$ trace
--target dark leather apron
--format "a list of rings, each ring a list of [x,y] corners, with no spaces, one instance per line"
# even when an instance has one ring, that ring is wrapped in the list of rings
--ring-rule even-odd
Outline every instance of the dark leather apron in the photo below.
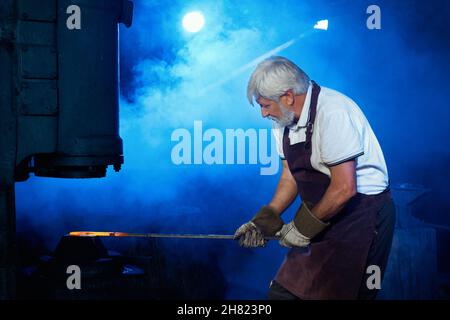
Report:
[[[377,214],[391,198],[388,189],[377,195],[365,195],[358,192],[338,214],[329,220],[331,226],[311,240],[311,245],[306,248],[291,248],[287,255],[275,278],[278,283],[295,295],[302,299],[356,299],[366,270],[368,253],[376,233],[376,224]],[[283,150],[290,170],[297,183],[298,191],[302,201],[308,201],[315,206],[324,194],[330,182],[330,178],[312,167],[311,162],[312,147],[311,142],[316,115],[318,98],[321,88],[313,81],[312,95],[306,132],[306,141],[290,146],[289,135],[289,129],[285,128],[283,139]]]

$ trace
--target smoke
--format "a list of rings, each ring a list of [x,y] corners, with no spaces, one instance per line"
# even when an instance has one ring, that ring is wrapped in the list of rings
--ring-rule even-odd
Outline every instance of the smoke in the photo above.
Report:
[[[365,23],[367,6],[372,3],[345,1],[284,1],[277,3],[270,1],[174,1],[170,2],[135,0],[134,22],[131,29],[121,28],[121,70],[120,133],[124,141],[125,164],[119,173],[108,172],[107,178],[90,180],[65,180],[34,177],[17,185],[17,213],[19,234],[32,230],[33,237],[28,241],[41,241],[49,251],[54,248],[60,236],[71,230],[107,230],[136,232],[199,233],[233,233],[238,226],[252,217],[259,208],[270,200],[277,183],[277,176],[261,176],[256,165],[174,165],[171,161],[171,133],[180,127],[192,131],[194,121],[201,120],[204,126],[224,131],[228,128],[270,128],[270,122],[260,117],[259,109],[247,105],[245,88],[252,68],[241,69],[251,61],[310,30],[316,21],[330,18],[330,31],[309,34],[278,53],[296,62],[319,84],[339,90],[351,97],[361,106],[381,143],[387,160],[392,183],[409,182],[424,184],[441,194],[434,208],[435,217],[429,219],[446,223],[450,221],[438,218],[450,206],[442,191],[447,190],[448,172],[441,172],[450,162],[449,135],[448,78],[443,70],[448,70],[448,40],[448,32],[439,7],[426,11],[436,22],[423,28],[426,18],[420,15],[424,6],[413,0],[401,5],[378,1],[382,11],[382,30],[368,30]],[[227,297],[236,298],[244,297],[263,298],[268,282],[277,270],[285,251],[275,243],[264,249],[256,250],[241,249],[234,242],[212,241],[185,244],[184,253],[199,261],[217,260],[229,289]],[[188,34],[181,29],[182,16],[192,9],[201,10],[207,19],[204,30],[196,34]],[[163,246],[167,252],[179,254],[180,247],[167,240]],[[295,209],[294,205],[285,217],[287,221]]]

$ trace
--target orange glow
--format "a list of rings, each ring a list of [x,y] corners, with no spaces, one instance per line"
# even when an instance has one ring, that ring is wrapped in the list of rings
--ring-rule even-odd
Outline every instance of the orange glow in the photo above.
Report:
[[[84,231],[74,231],[69,233],[70,236],[87,237],[121,237],[128,236],[128,233],[120,232],[104,232]]]

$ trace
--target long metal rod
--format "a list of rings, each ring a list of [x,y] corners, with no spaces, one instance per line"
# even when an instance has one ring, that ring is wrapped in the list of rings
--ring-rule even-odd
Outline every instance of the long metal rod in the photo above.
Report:
[[[197,239],[224,239],[233,240],[235,235],[215,234],[172,234],[150,233],[135,233],[113,232],[108,232],[86,231],[74,231],[69,233],[69,236],[88,237],[134,237],[157,238],[174,238]],[[265,238],[268,240],[276,239],[275,237]]]
[[[209,234],[139,234],[136,236],[140,236],[154,238],[183,238],[202,239],[233,239],[234,236],[232,235]]]

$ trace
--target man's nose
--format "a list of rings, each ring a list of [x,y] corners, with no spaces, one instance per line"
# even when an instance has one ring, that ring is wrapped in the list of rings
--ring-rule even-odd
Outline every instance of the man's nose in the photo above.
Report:
[[[265,117],[269,116],[269,112],[264,108],[261,108],[261,113],[263,118],[267,118]]]

